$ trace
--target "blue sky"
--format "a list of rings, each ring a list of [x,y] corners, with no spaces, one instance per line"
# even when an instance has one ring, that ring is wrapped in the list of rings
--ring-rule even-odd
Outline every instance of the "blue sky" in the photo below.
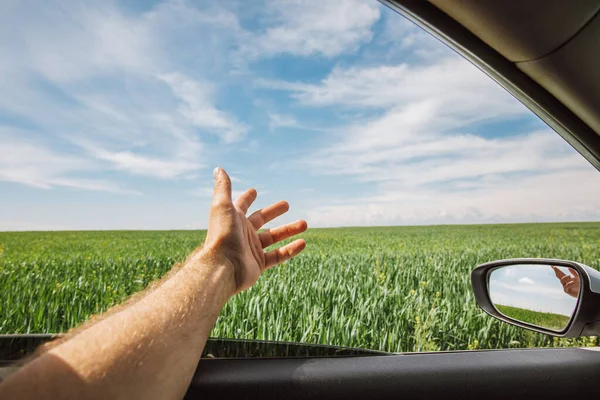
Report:
[[[91,229],[181,229],[206,227],[214,166],[221,166],[232,174],[235,193],[253,185],[259,192],[258,207],[285,198],[293,207],[287,219],[306,218],[310,226],[388,225],[584,220],[599,220],[600,189],[598,173],[540,120],[486,76],[429,35],[375,1],[143,1],[8,1],[0,5],[0,230]]]

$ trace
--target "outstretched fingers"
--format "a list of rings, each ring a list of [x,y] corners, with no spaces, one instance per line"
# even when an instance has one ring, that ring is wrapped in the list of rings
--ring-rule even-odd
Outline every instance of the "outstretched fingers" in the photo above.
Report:
[[[264,208],[256,211],[248,217],[248,221],[253,225],[254,229],[258,230],[267,223],[283,214],[289,210],[289,204],[285,201],[280,201]]]
[[[254,188],[250,188],[238,197],[236,199],[234,202],[235,207],[245,215],[250,207],[257,198],[257,192]]]
[[[277,265],[297,255],[304,250],[306,246],[306,242],[302,239],[298,239],[278,249],[270,251],[265,253],[265,270]]]
[[[281,241],[306,231],[307,227],[307,222],[303,220],[299,220],[294,222],[274,228],[270,229],[264,231],[259,233],[259,238],[261,242],[263,248],[265,248]]]

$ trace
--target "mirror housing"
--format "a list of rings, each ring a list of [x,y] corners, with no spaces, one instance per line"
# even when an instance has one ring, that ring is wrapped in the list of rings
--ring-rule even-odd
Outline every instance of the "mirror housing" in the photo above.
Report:
[[[522,258],[524,259],[511,259],[495,261],[480,265],[472,271],[471,278],[473,289],[477,303],[488,314],[504,322],[541,333],[559,337],[600,336],[600,272],[580,263],[563,260],[534,258],[534,259]],[[519,265],[541,265],[562,267],[574,269],[579,274],[581,285],[577,304],[572,316],[565,328],[561,332],[534,325],[508,317],[498,311],[492,302],[489,289],[489,280],[491,272],[499,268]]]

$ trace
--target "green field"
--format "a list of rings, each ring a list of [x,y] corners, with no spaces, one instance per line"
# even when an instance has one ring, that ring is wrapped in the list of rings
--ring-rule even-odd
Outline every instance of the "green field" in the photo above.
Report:
[[[314,229],[304,234],[309,246],[301,256],[266,273],[255,287],[234,297],[225,307],[213,332],[216,337],[252,338],[329,344],[395,351],[412,351],[572,345],[574,340],[555,339],[504,324],[488,316],[478,309],[471,291],[470,272],[479,263],[510,257],[547,257],[577,260],[597,269],[600,265],[600,223],[552,224]],[[0,233],[0,333],[38,333],[61,332],[123,300],[162,275],[203,240],[204,231],[119,231],[115,232],[55,232]],[[578,344],[596,344],[594,339],[579,340]]]
[[[558,331],[562,331],[567,325],[570,319],[570,317],[558,314],[548,313],[536,311],[520,308],[496,304],[495,305],[496,309],[506,316],[520,321],[546,328]]]

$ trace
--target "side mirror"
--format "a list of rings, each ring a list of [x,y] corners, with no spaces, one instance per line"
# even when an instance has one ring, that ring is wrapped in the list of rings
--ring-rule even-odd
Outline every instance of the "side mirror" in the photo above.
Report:
[[[571,337],[600,335],[600,272],[581,264],[569,260],[537,259],[513,259],[496,261],[480,265],[472,271],[471,278],[475,297],[479,305],[486,313],[505,322],[538,332],[560,337]]]

